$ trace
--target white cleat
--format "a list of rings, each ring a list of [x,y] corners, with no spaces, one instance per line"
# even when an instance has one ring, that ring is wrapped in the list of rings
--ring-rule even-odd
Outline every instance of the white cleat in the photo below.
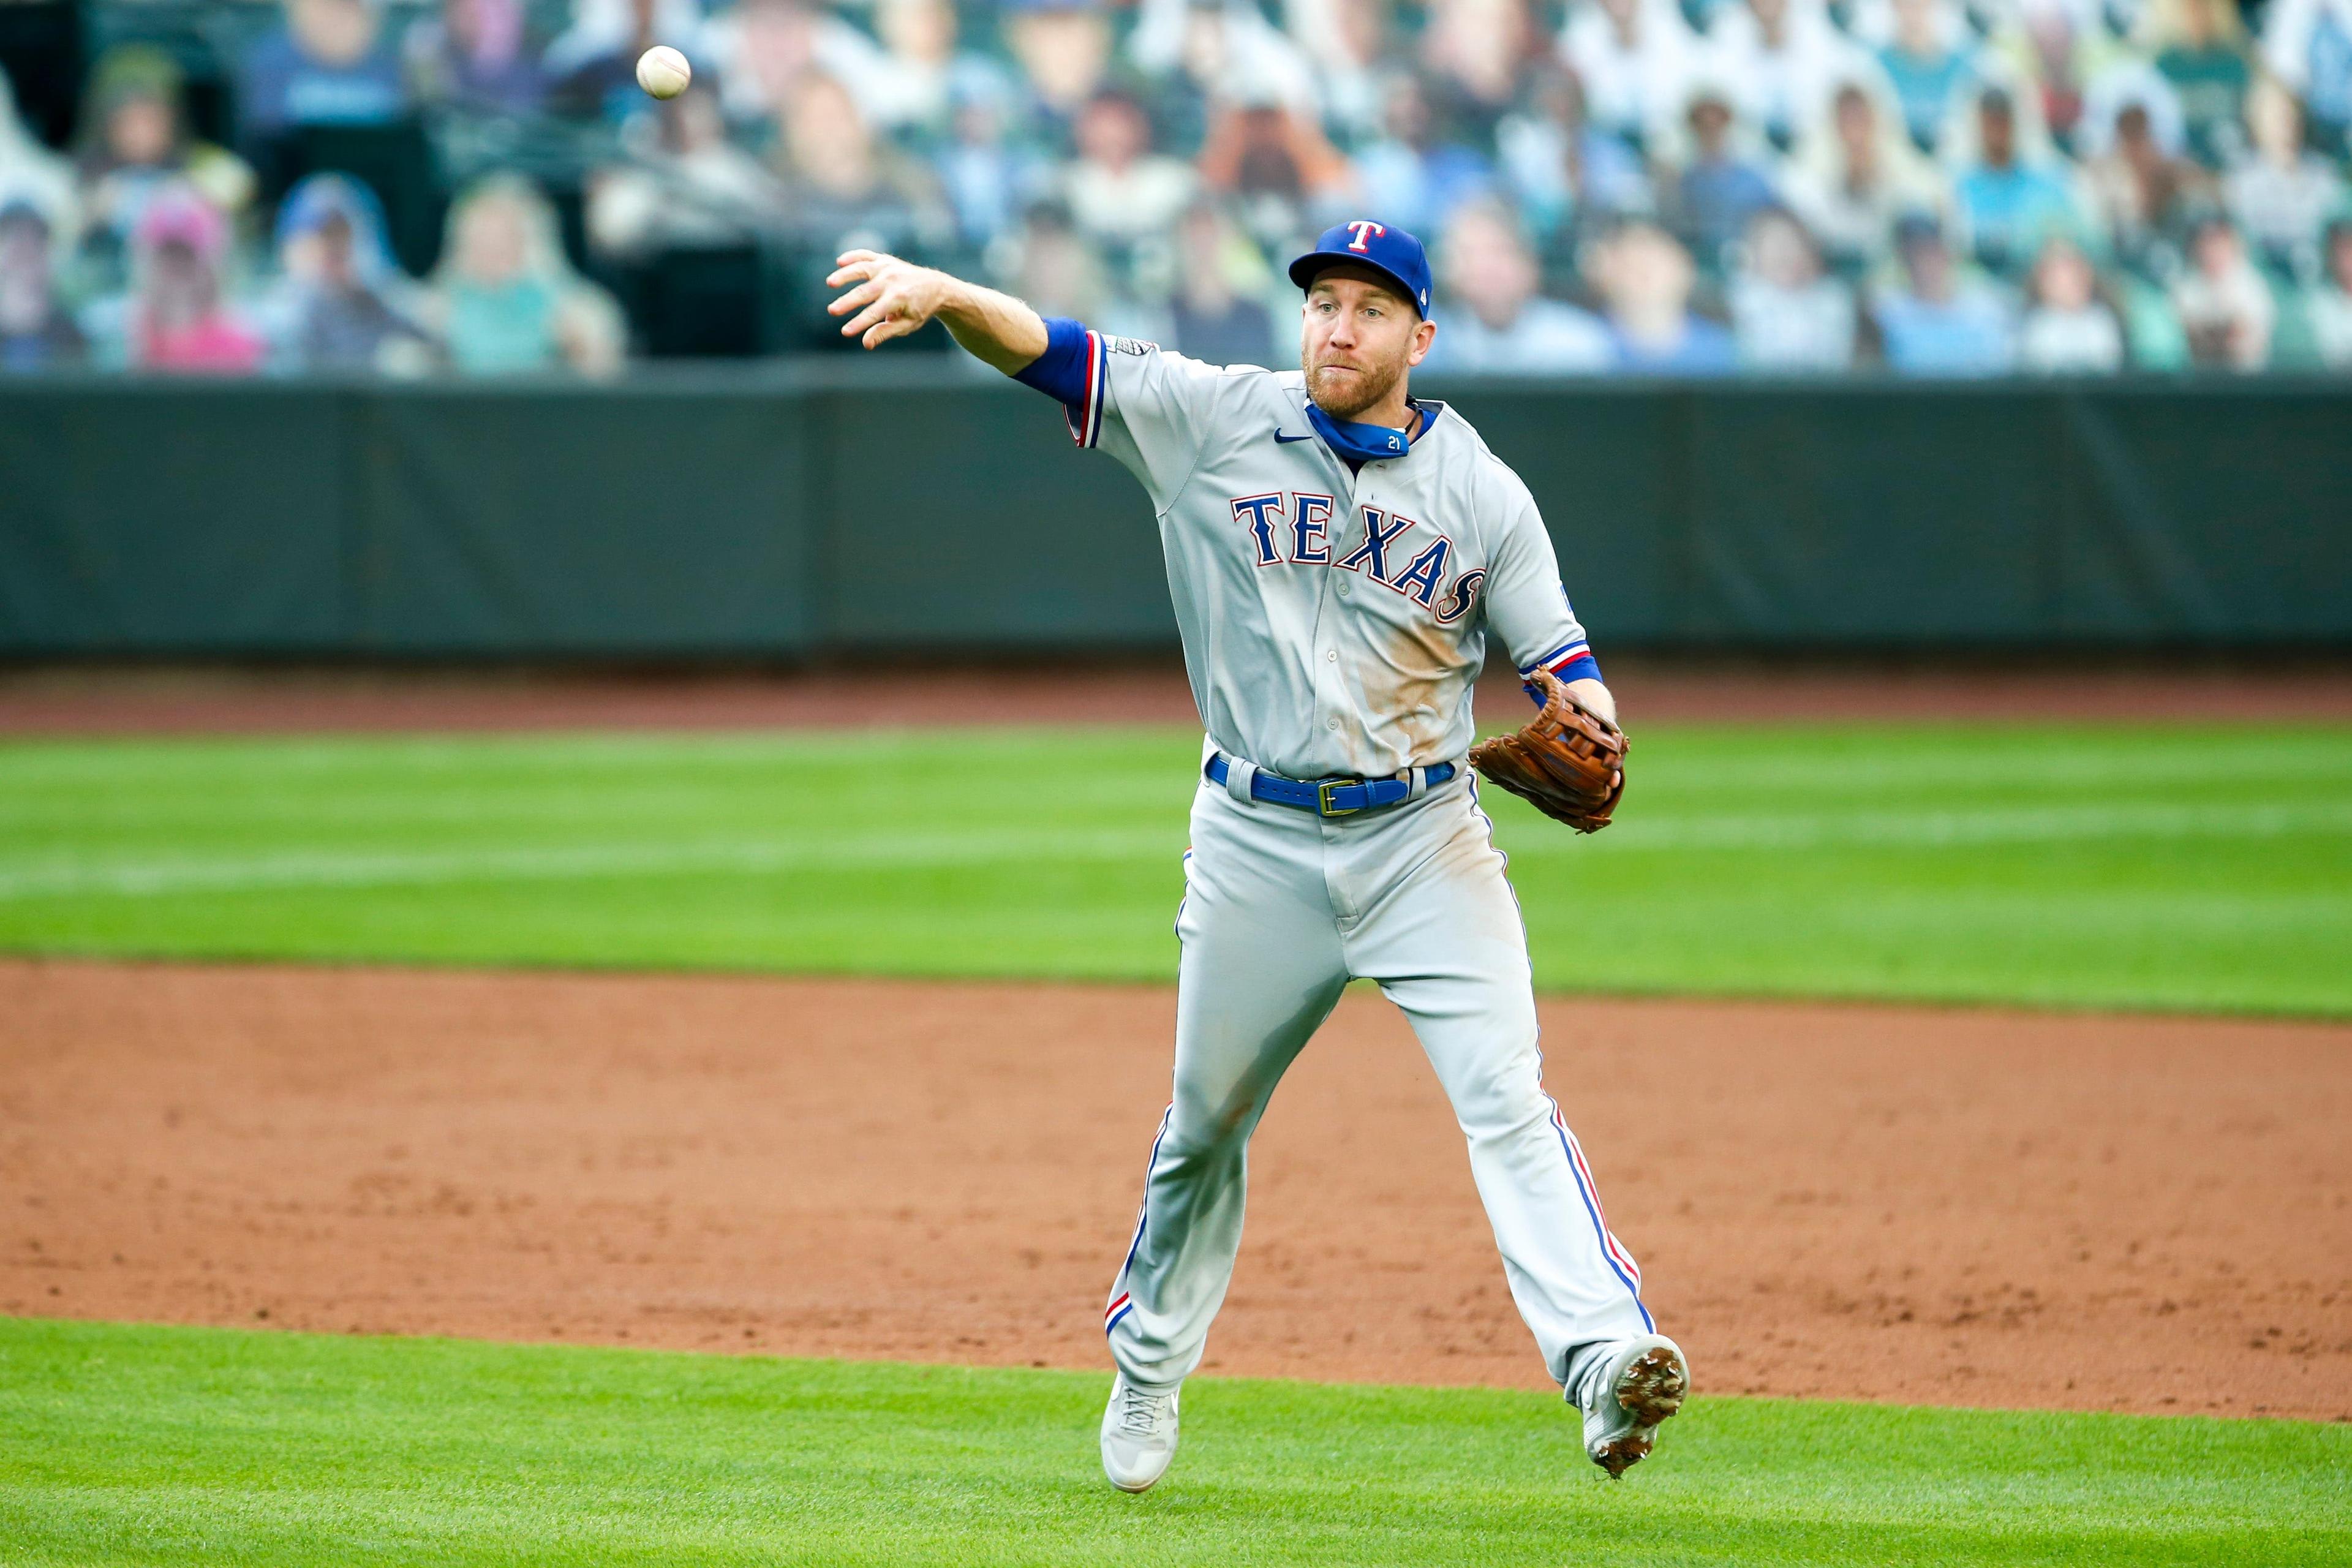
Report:
[[[1164,1474],[1172,1460],[1178,1440],[1178,1392],[1152,1393],[1130,1385],[1121,1374],[1115,1383],[1101,1426],[1100,1447],[1106,1476],[1116,1488],[1131,1494],[1147,1490]]]
[[[1689,1392],[1689,1370],[1683,1351],[1670,1339],[1652,1334],[1593,1346],[1570,1395],[1582,1409],[1584,1444],[1588,1456],[1613,1479],[1651,1453],[1658,1426],[1676,1413]]]

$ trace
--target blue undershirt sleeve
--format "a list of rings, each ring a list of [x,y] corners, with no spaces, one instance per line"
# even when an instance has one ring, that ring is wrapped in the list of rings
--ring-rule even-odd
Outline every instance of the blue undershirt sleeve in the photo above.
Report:
[[[1553,673],[1564,682],[1580,679],[1601,680],[1601,669],[1594,657],[1588,650],[1570,661],[1554,668]]]
[[[1014,374],[1014,379],[1072,407],[1083,407],[1087,402],[1088,333],[1082,323],[1067,318],[1045,318],[1049,345],[1036,360]]]

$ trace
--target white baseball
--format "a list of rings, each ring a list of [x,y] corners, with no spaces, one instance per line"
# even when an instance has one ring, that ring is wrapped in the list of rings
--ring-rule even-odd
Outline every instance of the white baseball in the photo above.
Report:
[[[656,99],[667,100],[675,98],[687,89],[691,79],[691,68],[688,59],[678,49],[667,46],[655,46],[641,56],[636,66],[636,79],[646,92]]]

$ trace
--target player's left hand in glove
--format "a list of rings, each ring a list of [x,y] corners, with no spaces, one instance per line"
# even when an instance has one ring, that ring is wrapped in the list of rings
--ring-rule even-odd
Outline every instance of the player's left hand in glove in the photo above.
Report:
[[[1471,749],[1467,759],[1488,781],[1530,802],[1547,815],[1587,834],[1607,826],[1622,792],[1627,740],[1616,726],[1578,703],[1556,676],[1540,668],[1527,679],[1527,688],[1543,705],[1536,718],[1517,732],[1491,739]]]

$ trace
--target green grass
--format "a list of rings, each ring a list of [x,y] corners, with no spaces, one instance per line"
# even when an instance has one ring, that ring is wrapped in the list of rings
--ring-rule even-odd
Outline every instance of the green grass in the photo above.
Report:
[[[1097,1375],[0,1320],[0,1559],[14,1568],[52,1564],[1058,1564],[2074,1563],[2340,1563],[2352,1558],[2352,1428],[2294,1423],[1921,1409],[1751,1399],[1698,1399],[1667,1429],[1656,1457],[1612,1486],[1581,1459],[1569,1415],[1545,1394],[1196,1379],[1186,1390],[1187,1438],[1176,1469],[1152,1494],[1125,1498],[1100,1480],[1093,1433],[1108,1378]]]
[[[79,742],[0,744],[0,948],[47,952],[763,969],[918,974],[1168,978],[1197,738],[1166,729],[929,732]],[[1633,785],[1618,825],[1582,839],[1488,792],[1528,917],[1541,985],[1619,991],[1823,995],[2352,1015],[2352,728],[1853,726],[1653,728],[1637,733]]]

